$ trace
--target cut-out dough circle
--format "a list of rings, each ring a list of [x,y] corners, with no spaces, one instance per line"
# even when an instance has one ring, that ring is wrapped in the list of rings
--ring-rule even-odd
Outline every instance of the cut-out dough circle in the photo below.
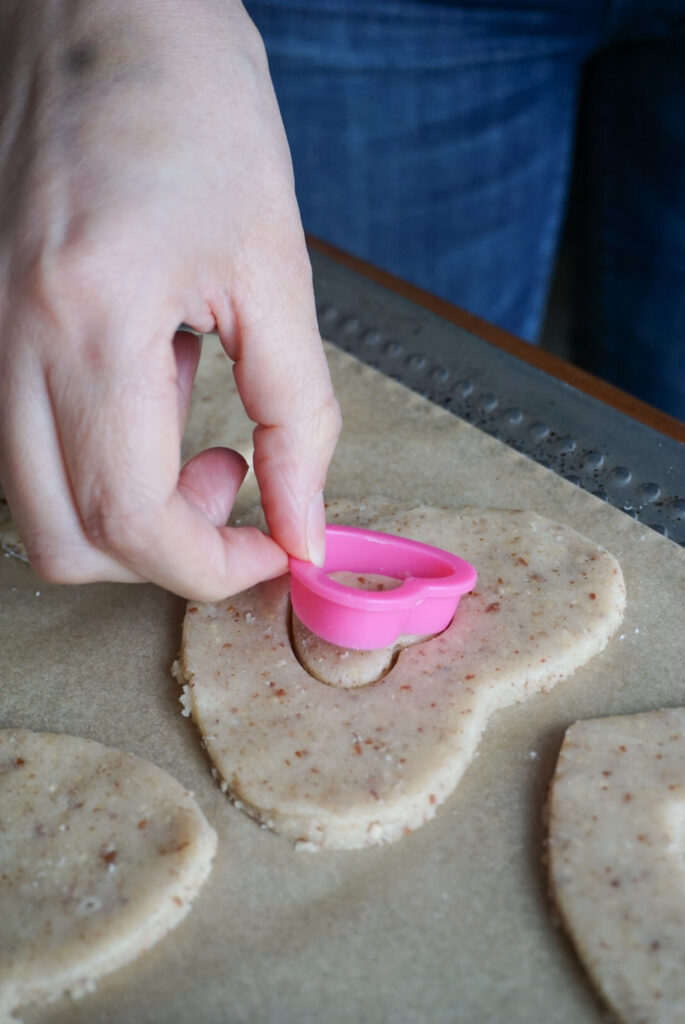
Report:
[[[290,632],[293,649],[299,661],[313,677],[334,686],[349,687],[363,686],[382,678],[391,667],[400,649],[430,637],[407,634],[398,637],[395,643],[386,647],[369,650],[354,650],[329,643],[309,630],[298,618],[293,608],[291,614]],[[332,577],[349,586],[357,585],[370,590],[381,590],[392,589],[399,581],[378,574],[366,573],[336,572]]]
[[[567,731],[558,761],[549,801],[549,867],[552,892],[583,962],[606,1000],[627,1024],[680,1024],[685,1018],[685,758],[685,707],[578,722]]]
[[[46,1002],[68,992],[78,996],[94,987],[94,980],[134,959],[180,922],[209,873],[217,838],[193,799],[174,778],[150,763],[95,742],[71,736],[0,729],[0,1019],[5,1024],[14,1008],[36,1002]]]
[[[287,575],[217,604],[188,605],[178,675],[185,686],[182,701],[200,728],[210,756],[231,795],[256,818],[307,848],[355,848],[398,838],[429,820],[456,785],[472,757],[490,712],[551,686],[602,649],[621,620],[625,594],[620,567],[611,555],[574,531],[527,512],[406,508],[379,499],[362,505],[340,501],[328,506],[328,519],[404,535],[457,553],[475,565],[480,577],[475,593],[463,597],[453,623],[440,636],[402,651],[388,675],[369,686],[345,689],[325,685],[308,674],[293,656],[288,631],[288,579]]]

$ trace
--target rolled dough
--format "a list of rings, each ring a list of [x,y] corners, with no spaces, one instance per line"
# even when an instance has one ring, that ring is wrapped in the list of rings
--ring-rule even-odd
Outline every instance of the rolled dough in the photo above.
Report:
[[[549,869],[552,892],[581,958],[604,998],[627,1024],[680,1024],[685,1018],[685,752],[685,707],[578,722],[568,729],[560,753],[549,800]]]
[[[457,553],[473,563],[480,574],[476,590],[461,600],[455,620],[442,635],[401,651],[392,669],[377,682],[356,687],[329,685],[312,677],[292,653],[287,575],[216,604],[188,604],[177,676],[184,685],[184,713],[194,718],[224,788],[249,813],[306,849],[355,848],[397,839],[430,819],[469,765],[490,712],[550,687],[603,649],[622,618],[625,596],[622,573],[614,557],[572,529],[527,512],[398,506],[381,498],[361,503],[339,501],[328,505],[328,522],[339,521],[412,537]]]
[[[0,1022],[10,1021],[12,1010],[29,1003],[46,1002],[68,992],[79,996],[93,988],[95,979],[134,959],[180,922],[209,873],[217,838],[192,797],[172,777],[152,764],[95,742],[71,736],[0,729]]]

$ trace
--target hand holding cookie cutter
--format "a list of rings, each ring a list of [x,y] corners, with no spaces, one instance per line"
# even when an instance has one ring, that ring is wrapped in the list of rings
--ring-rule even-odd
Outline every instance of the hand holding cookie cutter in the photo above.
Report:
[[[336,524],[326,529],[326,556],[323,568],[294,558],[290,559],[292,606],[299,618],[313,633],[334,644],[360,650],[373,650],[390,645],[402,634],[434,634],[445,629],[454,616],[460,597],[475,587],[477,573],[469,563],[448,551],[403,537]],[[328,574],[343,570],[389,576],[403,581],[399,587],[388,591],[365,591],[333,581]]]

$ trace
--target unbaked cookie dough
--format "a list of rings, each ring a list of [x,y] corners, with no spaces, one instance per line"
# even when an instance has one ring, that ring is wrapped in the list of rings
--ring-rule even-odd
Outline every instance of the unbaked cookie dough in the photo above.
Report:
[[[680,1024],[685,1018],[685,707],[579,722],[567,729],[549,799],[549,868],[552,893],[581,958],[602,995],[626,1024]]]
[[[469,560],[480,574],[475,592],[462,598],[454,621],[441,635],[401,650],[388,671],[366,686],[331,683],[337,661],[356,658],[355,652],[332,648],[322,683],[301,665],[291,645],[291,616],[288,575],[216,604],[189,603],[184,623],[181,655],[175,671],[184,687],[181,703],[197,724],[224,789],[250,814],[306,849],[363,847],[377,842],[396,840],[429,820],[456,785],[473,756],[490,712],[550,687],[603,649],[621,621],[626,596],[620,566],[610,554],[573,530],[528,512],[470,509],[403,508],[381,498],[361,503],[340,501],[329,504],[328,519],[402,535],[447,549]]]
[[[94,988],[95,979],[136,958],[180,922],[209,874],[217,837],[192,797],[170,775],[150,763],[92,741],[70,736],[0,729],[0,1023],[5,1024],[16,1007],[46,1002],[68,992],[78,996]]]
[[[359,687],[380,679],[393,667],[400,650],[429,637],[412,635],[401,635],[393,645],[373,650],[357,650],[339,646],[326,641],[310,631],[293,611],[291,622],[291,635],[293,651],[300,662],[310,675],[330,685],[346,687]],[[361,574],[343,571],[331,573],[331,578],[345,585],[371,591],[382,591],[394,589],[400,585],[401,581],[370,573]]]

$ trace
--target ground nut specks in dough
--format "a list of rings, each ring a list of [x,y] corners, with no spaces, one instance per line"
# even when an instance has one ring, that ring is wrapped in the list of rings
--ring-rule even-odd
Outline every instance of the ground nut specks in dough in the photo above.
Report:
[[[685,892],[683,868],[685,849],[685,707],[577,722],[567,730],[550,793],[548,858],[552,893],[579,954],[601,993],[626,1024],[680,1024],[685,1018]]]
[[[74,736],[0,729],[0,1022],[16,1021],[11,1011],[26,1004],[47,1002],[68,992],[77,997],[94,989],[96,979],[130,961],[149,948],[182,920],[210,871],[217,837],[190,794],[165,771],[132,755]]]
[[[475,592],[462,598],[454,621],[441,635],[401,650],[389,671],[375,682],[359,686],[331,685],[314,678],[299,662],[291,646],[289,583],[287,575],[216,604],[189,603],[184,624],[182,650],[176,672],[183,685],[184,714],[192,715],[224,787],[245,810],[304,849],[355,848],[398,839],[428,821],[457,784],[474,754],[490,713],[550,687],[603,649],[621,621],[626,596],[620,566],[610,554],[573,530],[528,512],[472,509],[403,508],[381,498],[361,503],[338,501],[329,505],[327,519],[405,536],[450,550],[471,562],[480,574]]]

